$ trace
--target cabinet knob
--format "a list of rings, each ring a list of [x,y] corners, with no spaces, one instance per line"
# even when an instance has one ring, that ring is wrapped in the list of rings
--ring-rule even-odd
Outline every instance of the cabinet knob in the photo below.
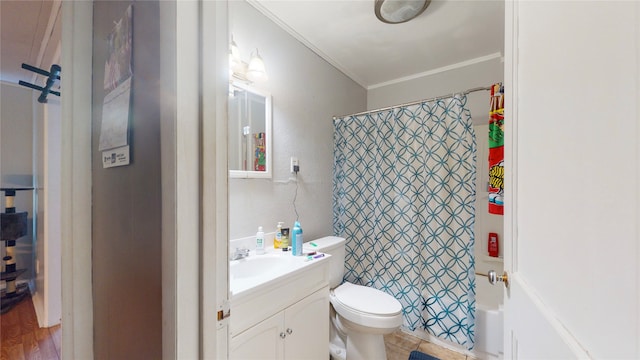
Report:
[[[279,334],[282,339],[284,339],[286,336],[287,335],[283,332],[282,332]]]
[[[287,334],[291,335],[293,331],[291,330],[293,329],[289,328],[286,330]]]

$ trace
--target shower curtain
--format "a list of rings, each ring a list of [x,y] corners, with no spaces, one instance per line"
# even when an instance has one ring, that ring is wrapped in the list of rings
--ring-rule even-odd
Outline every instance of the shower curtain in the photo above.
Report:
[[[411,330],[422,329],[433,335],[472,349],[474,340],[475,287],[473,250],[474,242],[476,155],[476,141],[465,95],[456,95],[450,98],[425,102],[362,115],[334,119],[333,218],[334,234],[346,238],[345,281],[379,289],[393,295],[403,306],[403,326]]]

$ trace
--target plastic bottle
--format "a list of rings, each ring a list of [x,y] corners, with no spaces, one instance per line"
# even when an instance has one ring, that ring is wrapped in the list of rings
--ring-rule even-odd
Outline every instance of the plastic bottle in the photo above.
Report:
[[[499,245],[498,234],[496,233],[489,233],[488,240],[488,252],[489,256],[494,257],[498,257],[499,255]]]
[[[290,229],[288,228],[283,228],[282,231],[281,247],[283,250],[284,251],[288,251],[290,234]]]
[[[301,256],[302,254],[303,242],[303,232],[300,223],[296,221],[292,230],[291,240],[292,244],[292,255],[297,256]]]
[[[264,234],[262,226],[259,226],[258,231],[256,234],[256,246],[255,250],[257,255],[261,255],[265,253],[264,236]]]
[[[283,222],[278,222],[277,227],[277,228],[274,240],[274,249],[280,249],[282,246],[282,228]]]

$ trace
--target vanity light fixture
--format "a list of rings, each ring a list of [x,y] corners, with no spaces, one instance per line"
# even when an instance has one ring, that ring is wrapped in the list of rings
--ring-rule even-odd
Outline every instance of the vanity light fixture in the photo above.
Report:
[[[391,24],[397,24],[409,21],[415,18],[425,11],[431,2],[431,0],[375,0],[374,8],[376,16],[380,21]]]
[[[241,59],[239,49],[232,36],[230,45],[229,56],[230,77],[237,80],[247,83],[265,81],[268,79],[265,67],[264,61],[260,55],[257,48],[252,54],[248,64]]]
[[[259,54],[257,47],[255,51],[250,60],[246,74],[247,78],[251,81],[266,81],[268,78],[266,71],[264,62],[262,58]]]
[[[239,49],[232,36],[229,53],[230,68],[232,72],[238,67],[241,62],[240,58]]]

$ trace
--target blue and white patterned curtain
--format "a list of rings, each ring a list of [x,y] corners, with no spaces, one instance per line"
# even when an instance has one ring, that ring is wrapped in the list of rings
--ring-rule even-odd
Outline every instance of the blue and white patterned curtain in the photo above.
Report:
[[[440,338],[472,348],[474,327],[475,293],[473,247],[474,243],[476,157],[476,142],[470,115],[466,105],[466,95],[458,95],[449,98],[362,115],[334,119],[333,220],[334,233],[347,239],[345,281],[379,289],[396,297],[403,306],[404,326],[411,330],[420,328]]]

